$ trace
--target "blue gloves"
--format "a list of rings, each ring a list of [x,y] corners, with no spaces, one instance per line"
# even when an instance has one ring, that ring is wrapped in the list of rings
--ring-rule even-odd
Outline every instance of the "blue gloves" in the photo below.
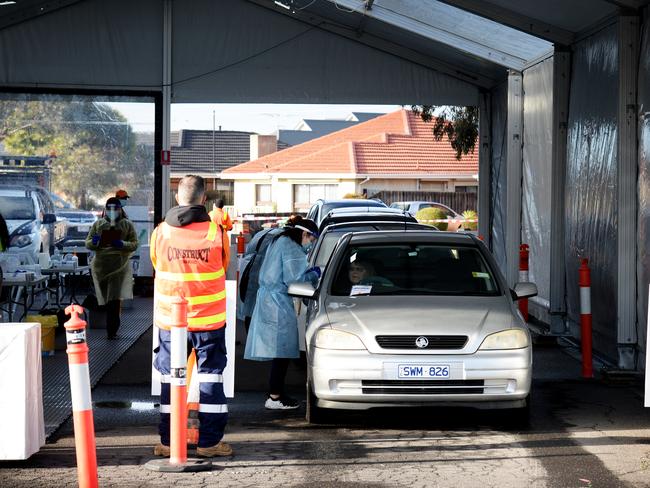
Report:
[[[92,244],[96,246],[97,245],[99,244],[100,239],[100,235],[96,234],[92,236]]]
[[[115,240],[111,242],[112,247],[113,247],[117,249],[122,249],[124,246],[124,242],[121,240]]]
[[[313,267],[308,269],[306,272],[307,273],[313,272],[314,273],[317,275],[317,279],[321,277],[321,271],[320,267],[316,266]]]

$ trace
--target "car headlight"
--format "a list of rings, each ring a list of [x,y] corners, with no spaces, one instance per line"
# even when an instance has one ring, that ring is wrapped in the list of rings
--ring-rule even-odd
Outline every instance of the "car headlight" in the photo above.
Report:
[[[490,335],[485,338],[479,349],[484,350],[522,349],[529,346],[530,342],[528,334],[523,329],[510,329],[504,331],[498,332]]]
[[[11,238],[9,246],[12,247],[18,247],[20,248],[25,247],[32,243],[32,236],[28,234],[24,235],[16,235]]]
[[[315,342],[315,347],[325,349],[354,350],[365,350],[366,348],[360,338],[353,334],[333,329],[325,328],[319,330],[316,335]]]

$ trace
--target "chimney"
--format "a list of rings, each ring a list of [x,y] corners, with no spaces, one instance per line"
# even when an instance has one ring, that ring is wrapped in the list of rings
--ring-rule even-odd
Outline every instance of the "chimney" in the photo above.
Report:
[[[250,160],[254,160],[277,151],[277,137],[274,135],[266,135],[250,134]]]

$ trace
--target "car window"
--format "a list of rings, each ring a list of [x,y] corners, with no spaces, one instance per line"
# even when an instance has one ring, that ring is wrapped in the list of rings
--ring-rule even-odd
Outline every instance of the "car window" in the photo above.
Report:
[[[408,210],[409,205],[408,204],[400,203],[394,203],[389,206],[392,208],[396,208],[404,211]]]
[[[31,197],[7,196],[0,196],[0,211],[6,220],[31,220],[35,219],[35,210],[33,201]]]
[[[321,238],[314,261],[314,265],[322,267],[326,266],[332,253],[334,250],[338,241],[344,234],[352,232],[360,232],[382,230],[434,230],[436,227],[410,223],[406,225],[401,222],[378,222],[371,225],[357,225],[343,226],[324,232]]]
[[[424,203],[419,205],[419,210],[426,208],[436,208],[441,210],[449,217],[454,217],[454,213],[448,208],[443,205],[426,203]]]
[[[372,200],[360,200],[350,199],[349,201],[341,202],[324,203],[322,206],[320,215],[324,217],[332,210],[335,209],[350,207],[379,207],[386,208],[386,204]]]
[[[494,296],[500,293],[492,272],[478,249],[473,247],[413,243],[403,244],[349,246],[339,264],[331,289],[332,295],[339,296],[370,295],[435,295],[458,296]]]

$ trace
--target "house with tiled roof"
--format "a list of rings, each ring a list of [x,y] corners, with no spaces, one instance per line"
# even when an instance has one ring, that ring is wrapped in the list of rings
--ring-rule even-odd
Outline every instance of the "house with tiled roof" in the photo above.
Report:
[[[274,210],[279,212],[306,211],[317,198],[340,198],[350,193],[371,195],[382,190],[449,191],[476,191],[478,183],[478,153],[470,153],[459,160],[446,137],[437,142],[432,135],[433,123],[424,121],[410,110],[400,110],[379,116],[323,136],[252,160],[225,170],[220,175],[221,179],[234,181],[234,205],[242,212]]]

